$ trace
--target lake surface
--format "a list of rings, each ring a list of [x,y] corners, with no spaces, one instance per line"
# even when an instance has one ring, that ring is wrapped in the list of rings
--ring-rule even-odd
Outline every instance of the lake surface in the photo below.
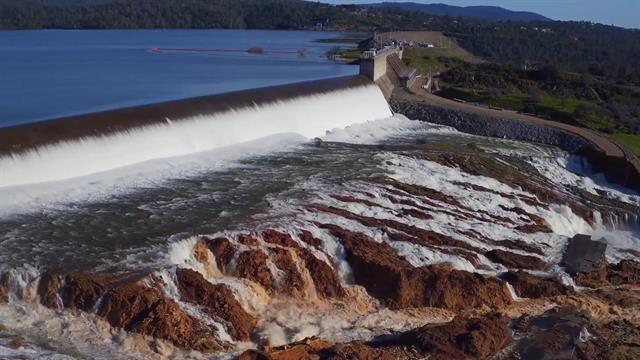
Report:
[[[328,61],[324,53],[336,44],[320,43],[317,39],[339,37],[339,33],[287,31],[221,30],[126,30],[106,31],[80,30],[76,31],[47,30],[43,31],[0,31],[0,127],[58,117],[163,101],[301,81],[356,74],[359,68]],[[265,49],[264,55],[251,54],[245,51],[253,47]],[[240,51],[193,51],[202,49],[228,49]],[[192,49],[188,51],[162,51],[168,49]],[[299,49],[305,49],[305,57],[298,54]]]

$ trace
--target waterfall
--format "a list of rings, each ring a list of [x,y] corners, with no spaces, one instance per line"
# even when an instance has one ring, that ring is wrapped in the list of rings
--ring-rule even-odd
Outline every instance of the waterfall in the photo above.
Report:
[[[211,114],[203,114],[183,119],[170,119],[154,124],[99,136],[89,136],[46,145],[17,154],[6,154],[0,158],[0,188],[63,180],[102,172],[153,160],[193,154],[248,142],[279,134],[293,133],[309,138],[320,136],[329,130],[390,116],[391,112],[383,95],[376,85],[368,85],[282,100]]]

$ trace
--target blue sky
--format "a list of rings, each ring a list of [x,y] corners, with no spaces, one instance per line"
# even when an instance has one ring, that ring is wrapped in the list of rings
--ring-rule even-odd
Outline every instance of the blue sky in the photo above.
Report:
[[[442,3],[461,6],[484,5],[500,6],[511,10],[532,11],[557,20],[584,20],[632,28],[640,28],[640,0],[435,0],[431,1],[419,0],[322,0],[326,2],[335,4],[368,3],[386,1],[392,1],[396,2],[409,1],[428,3]]]

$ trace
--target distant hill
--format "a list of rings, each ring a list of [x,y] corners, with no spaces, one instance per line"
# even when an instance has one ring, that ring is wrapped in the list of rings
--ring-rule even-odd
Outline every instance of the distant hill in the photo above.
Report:
[[[29,4],[52,5],[58,6],[75,5],[97,5],[110,3],[115,0],[20,0],[24,4]],[[15,0],[0,0],[0,4],[5,3],[15,3]]]
[[[501,7],[491,6],[472,6],[464,7],[441,4],[427,4],[411,2],[384,2],[380,3],[374,3],[363,5],[368,7],[379,8],[395,9],[407,11],[416,11],[438,16],[443,16],[460,17],[482,19],[496,21],[521,21],[525,22],[536,21],[550,21],[553,20],[536,13],[521,11],[512,11]]]

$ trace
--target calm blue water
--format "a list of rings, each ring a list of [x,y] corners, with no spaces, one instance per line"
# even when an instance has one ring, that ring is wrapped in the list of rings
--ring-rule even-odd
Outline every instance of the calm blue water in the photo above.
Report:
[[[66,31],[49,30],[45,31],[0,31],[0,127],[44,119],[155,102],[264,86],[353,74],[357,73],[357,67],[333,63],[323,58],[326,50],[335,45],[316,42],[315,39],[337,37],[337,33],[229,30],[166,30]],[[260,47],[267,51],[296,51],[302,48],[307,49],[305,58],[294,54],[275,54],[255,55],[247,53],[218,53],[152,52],[151,48],[218,48],[247,50],[252,47]]]

